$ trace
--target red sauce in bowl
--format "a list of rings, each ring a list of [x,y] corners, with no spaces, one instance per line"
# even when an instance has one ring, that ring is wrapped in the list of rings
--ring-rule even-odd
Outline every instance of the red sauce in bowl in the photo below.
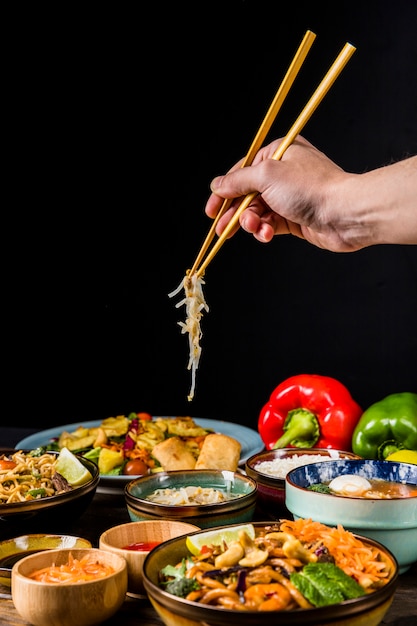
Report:
[[[149,541],[147,542],[137,542],[129,544],[123,547],[123,549],[127,550],[138,551],[143,551],[148,552],[161,543],[160,541]]]

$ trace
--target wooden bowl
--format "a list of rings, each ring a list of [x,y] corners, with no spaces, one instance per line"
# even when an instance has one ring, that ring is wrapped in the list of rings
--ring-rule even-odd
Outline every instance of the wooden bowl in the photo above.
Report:
[[[143,583],[143,562],[152,547],[172,538],[191,533],[201,529],[197,526],[186,522],[170,520],[147,520],[149,521],[132,522],[119,525],[111,528],[102,533],[99,540],[99,548],[112,552],[124,558],[127,562],[128,578],[128,593],[134,595],[146,595]],[[142,544],[136,545],[136,549],[132,549],[135,544]],[[130,550],[126,546],[131,546]]]
[[[47,550],[30,555],[18,561],[12,568],[12,598],[16,609],[21,617],[35,626],[88,626],[101,623],[116,613],[124,601],[127,589],[127,562],[117,554],[94,548],[90,549],[67,549]],[[67,583],[53,583],[39,582],[28,577],[35,570],[54,565],[67,564],[71,554],[77,560],[89,555],[98,562],[109,565],[114,569],[113,573],[103,578],[85,582]]]

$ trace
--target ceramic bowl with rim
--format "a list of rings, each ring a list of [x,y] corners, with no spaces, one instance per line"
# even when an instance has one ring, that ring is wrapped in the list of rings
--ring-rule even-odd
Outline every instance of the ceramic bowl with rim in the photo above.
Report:
[[[169,519],[188,522],[202,528],[234,523],[240,523],[252,520],[255,511],[257,492],[257,486],[255,481],[242,473],[223,470],[183,470],[177,471],[161,472],[135,479],[125,486],[125,499],[129,516],[132,521],[163,519]],[[187,502],[181,495],[186,489],[194,487],[198,488],[209,494],[220,492],[223,499],[217,502],[198,504],[193,500]],[[174,496],[178,494],[182,497],[176,499],[178,504],[163,504],[154,502],[148,498],[158,490],[166,490]]]
[[[0,542],[0,569],[3,573],[3,581],[0,587],[0,597],[11,598],[11,570],[14,564],[19,560],[30,554],[44,550],[64,548],[91,548],[93,544],[88,540],[80,537],[68,535],[48,534],[42,534],[32,534],[11,538]],[[0,579],[2,578],[0,573]]]
[[[323,460],[328,460],[344,458],[357,459],[361,458],[352,452],[333,449],[315,448],[303,448],[290,447],[286,448],[264,451],[253,455],[246,461],[245,468],[246,473],[258,483],[258,495],[257,506],[261,512],[274,519],[288,516],[288,511],[285,506],[285,479],[287,472],[298,466]]]
[[[19,534],[42,532],[43,524],[47,523],[49,528],[52,522],[71,519],[77,519],[87,508],[94,496],[100,479],[98,466],[90,460],[78,457],[83,464],[90,472],[92,476],[92,480],[69,491],[42,498],[12,503],[0,502],[0,539]],[[0,454],[13,454],[18,450],[2,449]],[[30,449],[22,452],[29,453]]]
[[[320,462],[300,467],[289,472],[286,477],[286,506],[295,518],[308,517],[328,525],[334,526],[341,524],[350,531],[374,539],[389,548],[398,561],[401,573],[405,572],[417,559],[417,465],[388,461],[342,459],[328,462]],[[320,483],[327,483],[339,476],[352,474],[369,480],[374,479],[406,483],[416,487],[416,495],[412,497],[392,498],[369,498],[334,495],[310,490],[311,486]]]
[[[92,544],[89,540],[76,536],[56,534],[43,534],[40,533],[24,535],[4,540],[0,542],[0,567],[11,567],[20,559],[30,554],[44,550],[67,548],[91,548]]]
[[[12,598],[16,609],[23,619],[36,626],[88,626],[104,622],[116,613],[124,602],[127,589],[127,563],[120,555],[94,548],[89,549],[47,550],[26,556],[17,562],[12,569]],[[94,562],[110,566],[113,571],[104,577],[80,582],[40,582],[29,577],[34,571],[52,566],[60,566],[68,563],[71,554],[74,559],[80,560],[87,556]]]
[[[151,549],[162,542],[181,535],[185,535],[201,529],[197,526],[186,522],[170,520],[147,520],[139,522],[130,522],[112,527],[103,532],[99,539],[99,548],[113,552],[123,557],[127,561],[128,577],[128,595],[145,595],[145,590],[143,584],[143,562]]]
[[[381,623],[392,602],[398,579],[398,568],[395,558],[385,547],[370,539],[359,537],[368,548],[378,547],[382,559],[385,561],[388,575],[386,584],[373,592],[332,605],[312,608],[299,608],[295,610],[235,610],[213,604],[187,600],[170,594],[160,584],[160,571],[169,564],[173,565],[190,556],[186,543],[186,537],[180,537],[165,542],[151,551],[145,560],[143,570],[145,587],[151,603],[166,626],[227,626],[237,623],[241,626],[258,626],[262,623],[275,623],[281,626],[315,626],[322,624],[329,626],[376,626]],[[265,528],[266,522],[254,522],[255,528]],[[234,527],[227,526],[217,530],[225,531]],[[269,528],[278,522],[268,522]]]

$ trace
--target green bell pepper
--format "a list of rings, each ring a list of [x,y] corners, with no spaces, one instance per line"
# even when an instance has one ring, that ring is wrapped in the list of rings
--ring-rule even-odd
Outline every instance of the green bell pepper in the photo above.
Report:
[[[395,451],[403,449],[417,450],[417,393],[405,392],[389,395],[380,401],[373,404],[363,412],[353,432],[352,439],[352,449],[354,453],[366,459],[384,459]]]

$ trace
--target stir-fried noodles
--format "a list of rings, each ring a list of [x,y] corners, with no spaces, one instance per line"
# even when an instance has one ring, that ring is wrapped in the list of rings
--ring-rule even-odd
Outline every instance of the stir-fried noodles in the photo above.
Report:
[[[185,556],[180,563],[165,566],[160,572],[160,585],[168,592],[188,600],[225,609],[241,611],[275,611],[305,609],[337,603],[372,593],[389,582],[394,570],[394,565],[377,546],[365,543],[342,527],[332,528],[307,518],[294,521],[286,520],[256,528],[252,538],[245,529],[239,529],[237,539],[227,542],[219,538],[214,544],[205,545],[198,554]]]
[[[57,487],[53,480],[56,474],[55,467],[57,456],[54,454],[46,453],[39,456],[35,456],[27,454],[22,451],[18,451],[12,454],[2,456],[0,462],[0,504],[16,503],[56,495],[58,492]]]
[[[198,276],[196,272],[190,277],[187,272],[185,277],[181,282],[177,289],[170,293],[168,297],[175,297],[183,288],[185,292],[185,298],[176,304],[176,309],[185,304],[186,308],[186,322],[178,322],[182,330],[183,334],[188,333],[189,341],[189,360],[187,369],[191,371],[191,387],[188,396],[188,401],[193,400],[195,389],[196,371],[198,368],[201,355],[201,351],[200,340],[202,336],[201,324],[200,323],[204,311],[208,312],[209,309],[204,297],[202,286],[205,284],[203,278]]]

